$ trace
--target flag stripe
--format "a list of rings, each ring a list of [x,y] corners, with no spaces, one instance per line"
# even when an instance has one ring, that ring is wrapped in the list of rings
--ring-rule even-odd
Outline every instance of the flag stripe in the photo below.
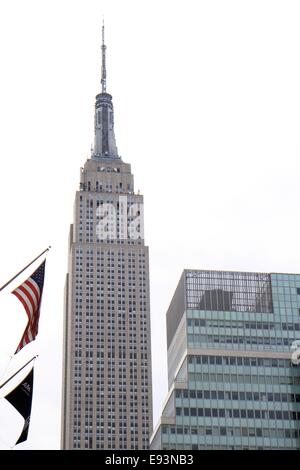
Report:
[[[45,260],[39,267],[24,283],[19,286],[12,292],[20,301],[24,307],[28,318],[28,322],[16,352],[20,351],[25,345],[34,340],[38,332],[38,326],[40,309],[44,280]]]
[[[27,346],[25,345],[29,343],[26,343],[25,339],[24,338],[20,343],[16,352],[18,352],[25,346]]]
[[[24,285],[23,285],[18,288],[18,291],[22,297],[26,300],[27,305],[30,306],[30,311],[31,313],[29,319],[30,321],[32,317],[35,310],[35,303],[32,298],[31,296],[26,289],[25,287],[24,289]]]
[[[40,296],[36,294],[35,289],[32,288],[31,284],[26,281],[23,285],[23,287],[28,293],[31,297],[34,303],[34,307],[37,308],[38,308],[38,304],[39,298]]]
[[[26,330],[25,330],[21,340],[16,351],[17,352],[21,350],[27,343],[25,341]]]
[[[23,305],[25,309],[29,320],[33,312],[32,313],[32,308],[26,296],[18,289],[13,292],[16,297],[20,300]]]
[[[26,328],[26,335],[25,337],[28,342],[32,341],[33,339],[32,333],[31,332],[32,330],[29,323]]]
[[[26,284],[32,289],[35,294],[36,298],[39,299],[40,297],[40,291],[39,287],[35,281],[31,278],[30,278],[23,284]]]

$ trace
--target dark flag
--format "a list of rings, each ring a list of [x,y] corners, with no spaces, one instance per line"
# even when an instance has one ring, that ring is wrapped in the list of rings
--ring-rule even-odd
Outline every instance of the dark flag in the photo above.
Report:
[[[17,387],[4,397],[10,402],[23,417],[25,420],[24,426],[22,432],[17,441],[15,445],[27,440],[31,411],[32,400],[33,386],[33,367],[29,373]]]
[[[20,351],[25,346],[30,342],[33,341],[38,333],[38,325],[40,312],[40,308],[43,288],[44,283],[45,265],[46,260],[45,260],[30,277],[25,282],[15,289],[12,293],[20,300],[24,307],[28,317],[28,321],[27,325],[17,349],[16,353]]]

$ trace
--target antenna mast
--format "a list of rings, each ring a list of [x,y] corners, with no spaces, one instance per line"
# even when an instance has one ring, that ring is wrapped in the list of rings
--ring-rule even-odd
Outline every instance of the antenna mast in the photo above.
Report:
[[[103,19],[102,32],[102,47],[101,45],[102,53],[102,60],[101,77],[102,93],[106,93],[106,48],[104,36],[104,21]]]

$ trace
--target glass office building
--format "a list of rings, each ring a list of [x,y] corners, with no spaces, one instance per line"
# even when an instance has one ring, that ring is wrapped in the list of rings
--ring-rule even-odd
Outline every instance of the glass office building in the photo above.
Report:
[[[167,313],[168,373],[169,391],[160,420],[151,438],[151,449],[300,449],[300,367],[291,363],[291,344],[300,337],[300,274],[260,273],[184,270]]]

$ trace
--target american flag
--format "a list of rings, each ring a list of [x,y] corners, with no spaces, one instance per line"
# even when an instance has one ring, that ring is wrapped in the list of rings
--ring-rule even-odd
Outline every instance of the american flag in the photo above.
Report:
[[[28,317],[28,322],[21,340],[15,353],[19,352],[22,348],[35,339],[38,332],[38,325],[40,312],[40,308],[43,288],[44,283],[45,265],[46,260],[45,260],[30,277],[25,282],[15,289],[12,293],[20,300],[24,307]]]

